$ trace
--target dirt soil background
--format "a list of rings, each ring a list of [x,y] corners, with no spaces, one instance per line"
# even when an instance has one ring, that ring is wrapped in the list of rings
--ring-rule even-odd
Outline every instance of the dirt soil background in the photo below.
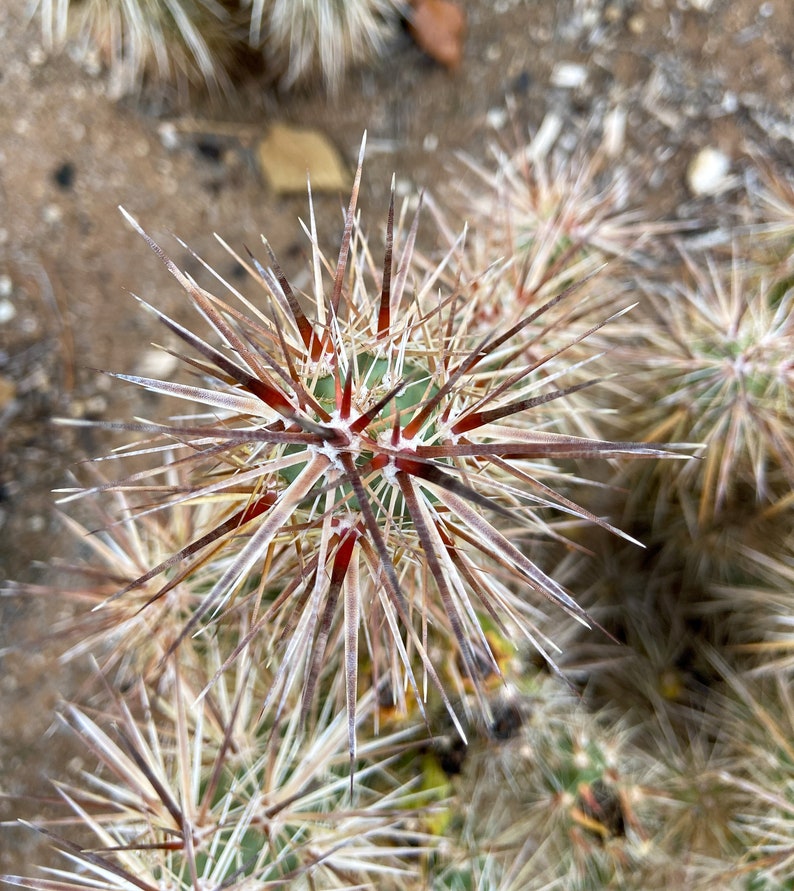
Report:
[[[440,204],[466,174],[454,156],[460,151],[484,161],[490,145],[534,133],[550,111],[566,122],[559,141],[569,148],[598,133],[609,110],[627,111],[625,156],[642,172],[642,187],[629,199],[649,220],[688,218],[731,226],[746,187],[754,188],[757,155],[790,175],[794,169],[794,3],[780,0],[467,0],[468,34],[462,67],[452,74],[425,58],[406,34],[397,37],[375,67],[351,72],[337,97],[306,90],[284,96],[250,77],[224,108],[197,98],[189,109],[179,108],[166,96],[111,102],[102,70],[44,52],[37,23],[28,21],[18,1],[0,5],[0,580],[51,581],[50,559],[74,556],[53,508],[52,489],[65,484],[78,460],[108,450],[101,432],[53,427],[51,417],[106,418],[159,414],[152,398],[100,377],[91,368],[138,372],[161,332],[124,289],[134,292],[179,318],[183,301],[181,290],[120,216],[116,205],[127,207],[155,237],[169,243],[180,263],[193,263],[169,238],[175,232],[224,274],[234,274],[233,263],[212,237],[216,231],[238,249],[266,234],[288,272],[298,268],[306,244],[296,218],[306,216],[306,196],[278,197],[268,190],[253,161],[250,147],[275,121],[314,128],[326,134],[352,168],[364,128],[370,133],[361,204],[372,230],[383,225],[393,170],[401,193],[428,188]],[[79,694],[79,673],[62,668],[46,645],[29,643],[55,622],[64,606],[51,601],[36,603],[0,599],[0,793],[0,821],[34,817],[48,807],[34,796],[52,796],[47,778],[74,779],[84,763],[52,716],[59,701]],[[686,167],[704,146],[712,146],[730,158],[732,186],[714,198],[694,199],[686,189]],[[29,829],[0,828],[0,872],[29,872],[35,863],[56,863],[41,840]],[[317,197],[322,243],[332,248],[341,230],[340,195]],[[560,63],[581,65],[587,77],[577,86],[559,85]]]

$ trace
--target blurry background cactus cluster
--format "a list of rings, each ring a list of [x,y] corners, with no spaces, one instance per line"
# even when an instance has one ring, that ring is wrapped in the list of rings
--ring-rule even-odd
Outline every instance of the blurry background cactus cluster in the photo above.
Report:
[[[0,871],[3,882],[35,888],[134,888],[743,889],[794,889],[794,169],[794,10],[786,0],[415,0],[163,0],[42,0],[0,8],[0,573]],[[421,461],[380,465],[367,446],[352,466],[327,430],[395,386],[400,375],[410,380],[386,426],[373,414],[370,443],[432,441]],[[212,443],[193,433],[194,455],[156,438],[150,422],[212,428]],[[247,424],[257,398],[272,411],[256,445],[232,443],[229,428]],[[115,209],[120,203],[175,261],[169,271]],[[681,443],[674,456],[636,460],[628,443]],[[347,210],[363,130],[368,142],[357,207]],[[520,444],[500,453],[475,450],[511,432]],[[123,444],[124,458],[81,465]],[[283,409],[277,388],[286,387],[298,408]],[[409,590],[411,614],[389,611]],[[268,369],[263,387],[240,367]],[[496,340],[548,302],[548,310]],[[310,405],[314,420],[289,426]],[[138,431],[101,427],[119,419]]]
[[[256,55],[270,77],[291,84],[302,78],[319,77],[328,85],[337,87],[347,64],[368,60],[382,48],[385,38],[395,28],[400,12],[395,0],[368,0],[364,2],[293,2],[289,0],[176,0],[126,3],[113,0],[90,0],[74,2],[44,0],[37,4],[47,47],[62,45],[72,36],[109,68],[111,94],[121,95],[137,91],[147,77],[185,89],[196,82],[213,91],[230,92],[246,61],[253,64]]]

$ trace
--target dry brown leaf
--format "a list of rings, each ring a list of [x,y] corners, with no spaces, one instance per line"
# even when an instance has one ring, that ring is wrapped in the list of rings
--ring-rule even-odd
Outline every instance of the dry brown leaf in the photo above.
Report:
[[[461,64],[463,53],[463,42],[466,30],[466,16],[464,11],[455,3],[450,0],[413,0],[412,4],[413,8],[408,25],[409,32],[419,47],[436,61],[448,68],[455,69]]]
[[[13,380],[4,376],[0,376],[0,410],[5,408],[15,397],[16,393],[16,386]]]
[[[274,124],[256,147],[256,158],[263,174],[274,191],[278,193],[305,192],[308,172],[313,191],[346,191],[350,185],[350,178],[336,149],[323,134],[315,130],[299,129],[283,124]]]

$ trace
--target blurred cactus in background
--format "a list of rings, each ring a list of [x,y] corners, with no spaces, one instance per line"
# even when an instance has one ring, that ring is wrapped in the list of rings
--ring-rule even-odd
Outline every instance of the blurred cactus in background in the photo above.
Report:
[[[36,888],[101,888],[158,887],[193,889],[201,885],[229,888],[307,887],[342,888],[377,882],[396,888],[401,876],[410,876],[427,840],[417,827],[419,805],[425,815],[432,810],[412,782],[404,785],[390,773],[390,758],[410,734],[387,734],[361,749],[372,765],[358,772],[354,801],[348,798],[346,731],[344,717],[324,708],[307,740],[298,741],[298,712],[277,730],[267,746],[265,732],[257,732],[256,671],[250,662],[234,687],[199,698],[178,664],[173,665],[169,696],[153,698],[138,684],[111,705],[112,726],[82,709],[67,707],[64,718],[103,768],[100,778],[87,773],[80,788],[59,785],[58,792],[72,813],[70,822],[90,831],[95,839],[84,849],[49,831],[53,846],[72,862],[72,871],[59,871],[51,881],[5,876],[3,880]],[[370,694],[359,710],[365,715],[374,698]]]
[[[214,93],[229,93],[243,66],[244,56],[260,54],[269,77],[288,86],[308,77],[319,78],[329,89],[338,89],[346,67],[374,59],[398,24],[400,8],[398,0],[161,0],[36,0],[46,47],[57,48],[72,40],[83,54],[95,53],[110,72],[109,94],[115,98],[139,91],[145,80],[157,84],[173,84],[182,89],[190,85],[203,85]]]
[[[659,323],[643,332],[649,342],[636,349],[637,365],[651,387],[643,393],[647,418],[641,432],[650,439],[667,435],[702,442],[707,446],[703,462],[693,462],[675,476],[676,496],[685,501],[684,510],[701,529],[718,520],[720,515],[738,505],[757,503],[765,506],[789,493],[794,482],[794,408],[789,397],[794,379],[794,321],[791,314],[794,284],[774,270],[762,269],[740,258],[735,245],[730,263],[721,270],[712,256],[701,260],[685,254],[684,261],[690,280],[648,293]]]

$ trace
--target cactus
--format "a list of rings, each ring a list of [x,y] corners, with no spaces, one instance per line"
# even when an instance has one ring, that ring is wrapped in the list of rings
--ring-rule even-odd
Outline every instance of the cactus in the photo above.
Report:
[[[37,0],[45,45],[52,50],[75,38],[84,49],[95,47],[110,71],[109,94],[115,98],[140,91],[145,82],[183,88],[201,84],[215,94],[230,94],[239,75],[241,59],[255,52],[262,53],[265,67],[271,78],[289,86],[302,79],[319,76],[329,89],[338,89],[347,66],[375,58],[398,19],[399,7],[394,0],[204,0]]]

